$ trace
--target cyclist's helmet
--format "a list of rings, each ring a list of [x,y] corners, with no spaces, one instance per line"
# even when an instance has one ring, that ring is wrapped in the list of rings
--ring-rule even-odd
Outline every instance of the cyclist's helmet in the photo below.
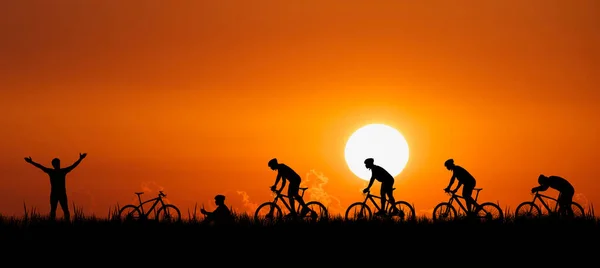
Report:
[[[364,162],[364,164],[369,165],[373,165],[374,163],[374,159],[372,158],[367,158]]]
[[[538,182],[540,185],[544,183],[547,178],[545,175],[541,174],[540,174],[538,178]]]
[[[447,166],[452,166],[454,165],[454,161],[453,159],[449,159],[444,162],[444,166],[449,167]]]
[[[273,167],[277,165],[278,163],[277,159],[275,158],[271,159],[268,163],[268,166],[271,167]]]

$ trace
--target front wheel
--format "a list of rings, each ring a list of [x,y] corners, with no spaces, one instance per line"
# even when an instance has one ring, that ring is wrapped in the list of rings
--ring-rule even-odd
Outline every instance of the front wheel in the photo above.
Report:
[[[181,221],[181,214],[179,209],[175,206],[171,204],[164,204],[157,212],[157,220],[163,222],[177,222]]]
[[[502,221],[504,218],[503,213],[501,209],[497,204],[489,202],[487,202],[480,205],[476,212],[477,217],[486,222],[498,221]]]
[[[345,220],[366,220],[371,219],[372,215],[372,213],[370,209],[367,205],[362,202],[358,202],[351,204],[348,208],[345,213]]]
[[[389,211],[388,212],[392,219],[396,220],[400,222],[406,222],[413,221],[416,219],[415,215],[415,211],[412,205],[405,201],[397,201],[394,205],[389,207]]]
[[[300,216],[305,219],[309,219],[311,221],[318,221],[329,218],[328,217],[328,212],[326,207],[321,203],[317,201],[313,201],[306,203],[306,206],[309,210],[309,212],[304,215]]]
[[[122,221],[126,221],[139,220],[142,216],[142,214],[138,207],[133,205],[126,205],[119,210],[119,216]]]
[[[439,204],[434,208],[433,213],[433,218],[432,218],[434,222],[449,221],[456,219],[457,214],[456,210],[451,204],[447,202],[444,202]]]
[[[271,223],[282,219],[283,215],[281,209],[276,203],[272,202],[265,202],[259,206],[255,212],[254,218],[256,223]]]
[[[520,204],[516,208],[515,212],[515,216],[516,218],[529,219],[539,218],[541,215],[541,211],[539,207],[534,203],[532,202],[524,202]]]

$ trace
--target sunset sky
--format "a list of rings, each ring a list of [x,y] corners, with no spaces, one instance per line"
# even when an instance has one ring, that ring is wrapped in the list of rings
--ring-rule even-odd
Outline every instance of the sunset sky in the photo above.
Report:
[[[136,191],[147,190],[149,199],[161,188],[185,216],[195,203],[211,207],[215,194],[226,194],[226,203],[238,210],[253,210],[252,203],[268,202],[276,173],[266,166],[269,159],[276,157],[296,170],[314,191],[306,199],[321,199],[335,213],[362,199],[366,182],[353,175],[344,160],[344,144],[353,132],[365,124],[382,123],[398,128],[410,145],[410,159],[404,171],[396,177],[396,198],[414,203],[418,213],[427,213],[447,196],[443,193],[451,174],[442,164],[449,157],[476,176],[481,201],[498,201],[503,209],[527,201],[540,173],[562,176],[571,181],[578,195],[574,201],[600,203],[600,185],[597,168],[600,155],[600,3],[593,0],[386,1],[324,0],[294,1],[268,0],[180,1],[58,0],[17,0],[0,2],[0,139],[0,213],[7,215],[23,214],[23,202],[45,214],[49,211],[49,181],[47,175],[24,162],[26,155],[49,167],[51,159],[59,156],[65,166],[76,160],[81,151],[89,155],[67,178],[69,201],[103,217],[111,206],[132,202]]]

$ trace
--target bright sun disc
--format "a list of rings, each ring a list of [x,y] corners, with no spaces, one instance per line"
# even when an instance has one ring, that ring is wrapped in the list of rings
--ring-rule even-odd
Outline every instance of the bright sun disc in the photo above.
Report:
[[[371,177],[371,171],[366,168],[363,161],[368,158],[373,158],[375,164],[382,167],[395,177],[402,172],[408,162],[409,156],[409,150],[407,141],[399,131],[389,126],[382,124],[370,124],[359,129],[351,135],[346,144],[345,151],[345,159],[350,170],[361,179],[368,181]]]

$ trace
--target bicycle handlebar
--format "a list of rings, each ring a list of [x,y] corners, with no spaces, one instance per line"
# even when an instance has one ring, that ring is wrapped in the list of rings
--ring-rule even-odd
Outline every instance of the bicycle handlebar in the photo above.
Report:
[[[165,195],[162,191],[159,191],[159,196],[162,197],[166,197],[166,193]]]

